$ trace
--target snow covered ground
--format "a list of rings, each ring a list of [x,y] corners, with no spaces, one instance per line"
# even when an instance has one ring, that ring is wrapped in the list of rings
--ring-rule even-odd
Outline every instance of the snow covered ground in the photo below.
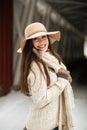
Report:
[[[23,94],[20,93],[20,91],[16,92],[15,91],[11,91],[11,93],[10,93],[6,96],[0,98],[0,130],[23,130],[23,129],[25,125],[25,121],[27,114],[29,110],[30,101],[28,97],[23,95]]]
[[[0,130],[23,130],[23,129],[25,125],[26,118],[29,110],[29,105],[30,107],[31,102],[29,97],[25,96],[18,91],[16,92],[12,90],[9,94],[3,97],[0,97]],[[74,114],[75,122],[75,129],[73,130],[87,130],[87,114],[86,116],[87,112],[87,88],[85,87],[81,87],[81,89],[78,85],[78,88],[77,86],[75,90],[74,88],[75,100],[75,110]]]

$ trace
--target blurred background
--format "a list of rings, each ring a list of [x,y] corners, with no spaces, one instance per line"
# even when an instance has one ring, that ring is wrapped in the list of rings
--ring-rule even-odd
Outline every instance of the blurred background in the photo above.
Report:
[[[87,125],[83,123],[83,126],[80,127],[80,123],[81,121],[81,124],[85,117],[86,119],[85,113],[86,115],[87,99],[86,93],[87,91],[87,1],[85,0],[11,0],[7,1],[5,0],[1,0],[0,5],[0,105],[1,103],[0,110],[0,114],[2,115],[0,121],[2,121],[7,114],[8,113],[4,113],[6,111],[6,107],[11,107],[13,105],[13,101],[20,101],[18,103],[19,105],[21,101],[25,105],[27,104],[24,102],[29,102],[29,99],[21,94],[20,91],[20,66],[21,54],[17,54],[17,50],[19,47],[21,40],[24,39],[24,28],[29,24],[33,22],[42,22],[46,27],[48,31],[54,31],[58,30],[61,31],[61,39],[59,43],[56,42],[54,45],[55,50],[60,54],[63,59],[64,64],[65,64],[70,71],[73,79],[72,86],[74,91],[76,104],[77,105],[75,113],[75,117],[79,117],[79,122],[77,123],[77,127],[78,126],[76,130],[87,130]],[[27,114],[28,108],[26,108],[21,104],[21,108],[23,108],[22,116],[23,118]],[[17,127],[15,130],[21,130],[24,124],[19,123]],[[5,126],[0,124],[0,128],[1,130],[5,130],[7,128],[3,127]],[[14,116],[10,118],[8,114],[8,120],[10,120],[14,118]],[[81,109],[82,115],[78,113],[79,109]],[[7,129],[10,130],[14,130],[12,126]],[[19,121],[24,122],[20,116]],[[8,124],[8,121],[6,120],[5,124]],[[11,102],[10,101],[9,103],[10,99],[12,99]],[[3,116],[2,113],[3,113],[5,114]],[[17,110],[20,110],[20,106],[19,109]],[[15,126],[17,123],[16,121]],[[10,114],[10,109],[9,112]],[[25,112],[26,114],[23,113]]]

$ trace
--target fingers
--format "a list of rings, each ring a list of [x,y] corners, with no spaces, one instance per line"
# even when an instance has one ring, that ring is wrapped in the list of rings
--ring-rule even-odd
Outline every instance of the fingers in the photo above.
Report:
[[[58,77],[61,77],[66,79],[69,80],[70,84],[72,82],[72,78],[70,74],[70,71],[62,69],[59,69],[58,73]]]

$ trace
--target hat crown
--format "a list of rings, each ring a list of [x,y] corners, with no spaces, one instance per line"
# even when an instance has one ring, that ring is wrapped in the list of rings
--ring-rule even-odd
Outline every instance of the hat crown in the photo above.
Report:
[[[29,25],[25,28],[25,38],[27,38],[33,35],[34,34],[38,33],[39,32],[47,32],[46,28],[45,27],[42,23],[36,22],[37,23],[33,23]]]

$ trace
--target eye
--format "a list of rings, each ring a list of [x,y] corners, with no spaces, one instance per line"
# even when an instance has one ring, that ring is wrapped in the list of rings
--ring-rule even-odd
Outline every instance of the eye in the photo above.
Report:
[[[38,39],[36,38],[31,39],[34,41],[35,41]]]
[[[43,38],[47,38],[47,36],[45,35],[43,36],[41,37]]]

